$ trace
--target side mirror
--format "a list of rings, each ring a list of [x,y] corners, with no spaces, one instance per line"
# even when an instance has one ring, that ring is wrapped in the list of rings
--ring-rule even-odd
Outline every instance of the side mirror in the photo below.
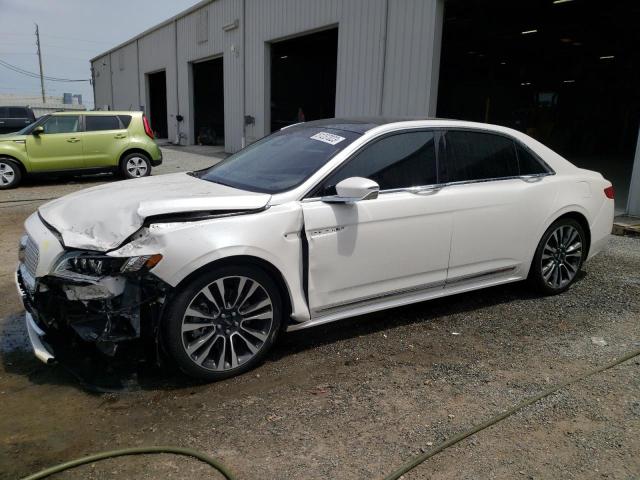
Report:
[[[32,134],[35,136],[39,136],[39,135],[44,133],[44,127],[42,126],[38,126],[33,129]]]
[[[360,177],[351,177],[339,182],[336,186],[337,195],[322,197],[321,200],[327,203],[350,203],[362,200],[368,200],[378,198],[379,186],[375,181]]]

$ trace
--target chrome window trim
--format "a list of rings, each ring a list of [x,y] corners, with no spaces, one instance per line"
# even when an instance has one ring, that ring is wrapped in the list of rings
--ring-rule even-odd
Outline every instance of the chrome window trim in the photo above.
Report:
[[[382,190],[378,192],[378,196],[391,193],[412,193],[418,195],[428,192],[436,193],[446,187],[480,183],[493,182],[518,179],[526,182],[532,179],[541,179],[548,176],[552,176],[556,174],[555,172],[549,172],[547,173],[493,178],[461,181],[427,185],[412,187],[401,188]],[[321,201],[323,197],[307,197],[299,201],[305,203]]]
[[[304,203],[320,201],[323,197],[310,197],[306,196],[316,188],[325,180],[359,153],[374,142],[388,136],[416,131],[430,131],[442,133],[449,131],[466,131],[497,135],[508,139],[518,145],[524,149],[537,160],[546,171],[545,173],[520,175],[482,179],[467,180],[409,187],[380,190],[379,195],[390,193],[406,192],[417,194],[432,190],[436,192],[447,186],[451,186],[478,183],[517,179],[525,181],[556,175],[556,173],[541,157],[525,144],[518,139],[506,133],[500,132],[487,128],[465,127],[427,126],[418,126],[382,132],[361,145],[345,159],[304,192],[298,200]],[[439,148],[436,148],[436,162],[439,175]],[[517,150],[515,154],[517,159]]]

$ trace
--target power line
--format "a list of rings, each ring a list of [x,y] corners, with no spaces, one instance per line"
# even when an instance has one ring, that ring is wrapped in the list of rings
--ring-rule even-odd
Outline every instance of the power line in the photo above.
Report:
[[[42,78],[39,74],[25,70],[21,68],[14,65],[8,63],[0,59],[0,66],[3,66],[8,69],[20,74],[33,78]],[[90,82],[90,79],[72,79],[56,77],[46,76],[42,76],[43,80],[58,82]]]
[[[37,76],[39,79],[41,75],[36,73],[28,71],[20,67],[11,64],[5,61],[0,60],[0,64],[16,72],[31,76]],[[42,76],[47,79],[58,80],[72,80],[67,78],[48,76]]]

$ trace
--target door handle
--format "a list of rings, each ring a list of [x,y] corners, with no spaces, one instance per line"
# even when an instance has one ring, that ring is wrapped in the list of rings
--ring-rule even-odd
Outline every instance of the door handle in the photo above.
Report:
[[[545,175],[523,175],[518,178],[528,183],[535,183],[541,181]]]
[[[79,139],[74,137],[70,138],[69,139],[68,137],[67,142],[71,143],[75,143],[79,141]]]
[[[121,139],[126,138],[126,134],[117,134],[113,137],[116,139]]]
[[[442,186],[435,186],[433,187],[419,187],[408,189],[410,192],[416,195],[432,195],[437,193],[444,187]]]

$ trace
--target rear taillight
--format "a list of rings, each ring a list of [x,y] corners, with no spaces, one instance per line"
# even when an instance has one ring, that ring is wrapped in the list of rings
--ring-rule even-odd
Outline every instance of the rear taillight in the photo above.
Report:
[[[142,118],[143,119],[143,123],[145,132],[151,139],[154,139],[154,134],[151,128],[148,120],[146,116],[144,114]]]
[[[610,199],[614,199],[615,195],[614,187],[612,186],[610,186],[606,188],[605,187],[604,192],[605,196]]]

